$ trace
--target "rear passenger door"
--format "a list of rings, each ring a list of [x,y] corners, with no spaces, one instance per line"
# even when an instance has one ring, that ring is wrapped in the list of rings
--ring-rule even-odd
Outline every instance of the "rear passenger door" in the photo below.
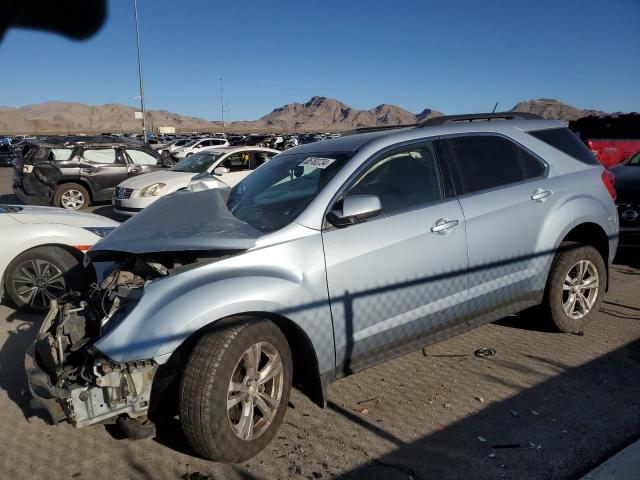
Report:
[[[90,185],[92,192],[92,200],[99,201],[109,200],[116,185],[125,180],[128,176],[128,170],[124,156],[119,150],[111,146],[103,148],[86,148],[82,153],[80,160],[80,171],[81,177]]]
[[[128,163],[128,176],[130,177],[150,172],[161,169],[162,165],[158,163],[157,159],[149,153],[139,149],[129,148],[124,149],[124,150]]]
[[[544,231],[557,205],[559,184],[556,175],[545,162],[523,146],[503,136],[484,134],[450,137],[444,140],[465,218],[469,264],[469,322],[471,326],[496,319],[536,303],[542,295],[555,239],[545,238]]]

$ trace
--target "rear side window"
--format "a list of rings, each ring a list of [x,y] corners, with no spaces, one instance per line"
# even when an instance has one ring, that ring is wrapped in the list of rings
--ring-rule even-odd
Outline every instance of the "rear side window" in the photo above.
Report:
[[[471,193],[482,190],[489,189],[522,181],[524,178],[518,153],[514,144],[510,141],[504,138],[496,136],[465,136],[448,139],[448,144],[459,174],[464,193]]]
[[[112,164],[116,163],[116,153],[114,149],[110,148],[108,149],[88,149],[83,152],[83,157],[87,160],[94,163],[107,164]]]
[[[529,131],[528,133],[538,139],[570,156],[586,164],[595,165],[599,165],[599,162],[585,144],[573,133],[567,128],[556,128],[533,131]]]
[[[541,163],[538,159],[524,149],[516,145],[513,146],[517,151],[519,156],[525,180],[526,180],[543,176],[545,172],[545,165]]]
[[[154,157],[147,153],[139,150],[127,149],[126,152],[129,157],[134,164],[139,165],[155,165],[159,162]]]

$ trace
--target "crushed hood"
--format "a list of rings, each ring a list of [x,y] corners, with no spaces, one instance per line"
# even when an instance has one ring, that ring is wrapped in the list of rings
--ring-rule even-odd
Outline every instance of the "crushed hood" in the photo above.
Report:
[[[91,258],[102,257],[105,253],[114,251],[137,254],[163,252],[221,250],[245,250],[255,245],[255,240],[263,234],[245,222],[234,217],[228,210],[220,192],[216,189],[193,192],[179,191],[159,199],[127,221],[95,245],[89,252]]]

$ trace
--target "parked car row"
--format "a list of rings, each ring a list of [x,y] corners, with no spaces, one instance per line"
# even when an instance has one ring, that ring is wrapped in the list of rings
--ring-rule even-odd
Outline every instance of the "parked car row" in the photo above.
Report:
[[[197,153],[179,162],[176,169],[154,173],[132,190],[158,192],[158,198],[96,243],[86,254],[84,267],[109,264],[80,297],[54,301],[25,360],[31,395],[56,422],[65,420],[77,427],[116,421],[128,435],[138,438],[153,435],[154,415],[178,415],[187,443],[204,458],[238,463],[260,452],[276,434],[285,415],[292,386],[297,385],[320,405],[327,405],[327,384],[364,368],[532,306],[540,309],[539,320],[547,320],[561,332],[581,332],[594,316],[607,289],[609,268],[617,248],[619,228],[612,177],[578,138],[559,122],[511,112],[434,118],[412,127],[379,129],[292,148],[266,160],[272,151],[252,149],[248,159],[238,150]],[[261,153],[266,161],[232,188],[189,188],[162,195],[194,174],[204,178],[229,165],[253,166]],[[81,159],[86,147],[73,147]],[[53,147],[48,145],[42,152],[48,159]],[[39,164],[29,157],[34,172]]]

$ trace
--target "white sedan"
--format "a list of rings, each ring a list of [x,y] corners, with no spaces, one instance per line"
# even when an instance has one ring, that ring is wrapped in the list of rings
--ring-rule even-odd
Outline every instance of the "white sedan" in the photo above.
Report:
[[[221,148],[222,147],[228,147],[230,144],[225,138],[204,138],[202,139],[195,139],[176,149],[172,152],[172,156],[177,159],[185,158],[194,154]]]
[[[118,213],[126,215],[132,215],[146,207],[160,197],[188,187],[193,177],[204,172],[210,173],[218,180],[232,188],[259,166],[281,152],[277,150],[259,147],[238,147],[220,148],[192,155],[175,164],[169,169],[132,177],[122,182],[116,187],[112,200],[113,209]]]
[[[82,264],[84,252],[119,225],[116,221],[95,214],[75,212],[59,208],[30,206],[0,205],[0,229],[3,237],[0,252],[0,299],[6,295],[15,307],[36,310],[46,310],[52,298],[59,298],[70,290],[84,289],[95,280],[95,272],[85,270]]]

